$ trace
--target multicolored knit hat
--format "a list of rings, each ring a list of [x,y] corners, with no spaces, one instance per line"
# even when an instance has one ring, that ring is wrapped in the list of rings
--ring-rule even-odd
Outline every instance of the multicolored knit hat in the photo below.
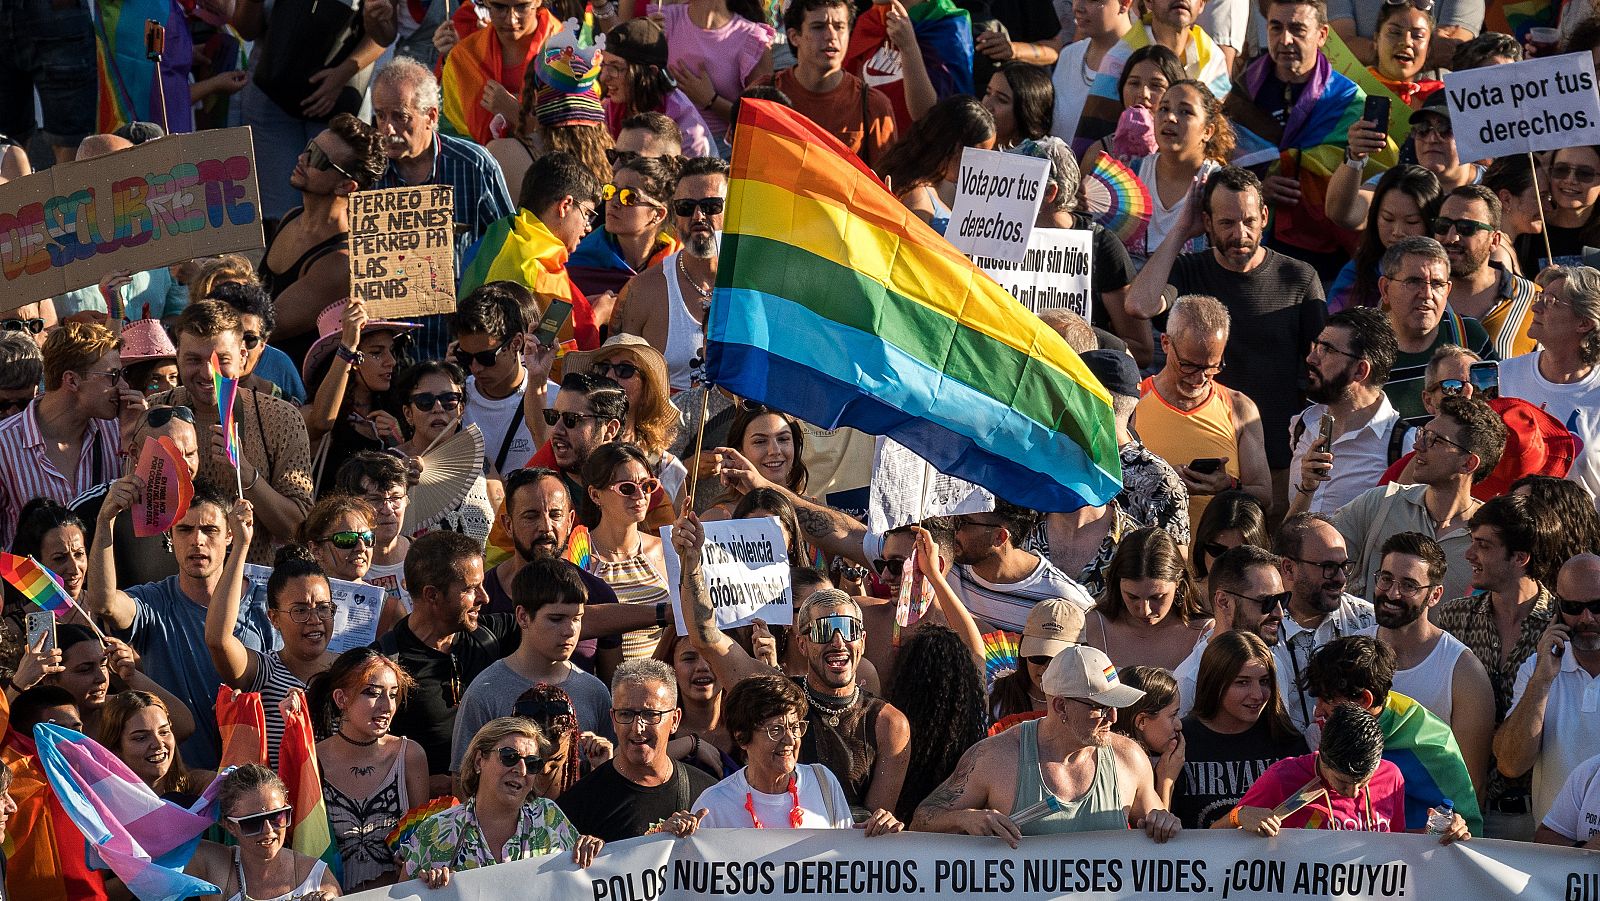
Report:
[[[551,37],[538,56],[537,85],[534,110],[537,121],[544,127],[571,125],[603,126],[606,120],[598,86],[600,54],[604,46],[604,36],[600,37],[592,47],[582,47],[579,43],[580,25],[576,19],[569,19],[561,32]]]

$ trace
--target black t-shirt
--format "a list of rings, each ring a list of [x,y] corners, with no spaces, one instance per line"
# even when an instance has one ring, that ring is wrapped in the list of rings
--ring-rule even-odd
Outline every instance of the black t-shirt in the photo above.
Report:
[[[1131,284],[1135,274],[1133,263],[1124,244],[1116,236],[1094,221],[1088,213],[1073,212],[1073,228],[1092,230],[1091,317],[1090,324],[1112,330],[1112,323],[1102,298],[1103,293],[1124,289]]]
[[[514,617],[515,602],[506,590],[502,587],[497,566],[486,574],[484,587],[489,600],[484,609],[486,613],[510,615]],[[613,649],[621,646],[621,636],[611,636],[598,639],[588,639],[580,641],[570,660],[585,672],[594,673],[596,648]],[[588,591],[588,605],[617,603],[618,599],[614,589],[602,579],[580,568],[578,575]]]
[[[1278,760],[1308,753],[1304,739],[1296,735],[1285,741],[1274,740],[1265,714],[1251,729],[1239,734],[1222,734],[1209,729],[1194,715],[1183,719],[1183,733],[1186,745],[1184,766],[1174,787],[1170,812],[1179,817],[1186,829],[1204,829],[1227,815],[1261,774]]]
[[[1305,360],[1311,342],[1319,335],[1327,316],[1323,288],[1315,270],[1308,264],[1268,249],[1263,264],[1243,274],[1222,268],[1210,250],[1179,255],[1168,280],[1179,295],[1200,294],[1215,297],[1229,309],[1232,325],[1224,356],[1226,369],[1216,379],[1228,387],[1242,392],[1256,403],[1262,418],[1268,462],[1272,469],[1285,469],[1290,465],[1289,420],[1306,406],[1303,394]]]
[[[561,795],[558,804],[580,834],[595,836],[610,842],[641,836],[675,812],[688,809],[695,798],[718,781],[697,768],[674,761],[674,777],[658,787],[647,787],[631,782],[616,771],[613,762],[608,761],[575,784]]]
[[[409,628],[409,615],[371,646],[397,662],[416,682],[394,716],[391,732],[416,740],[426,751],[430,774],[449,773],[455,715],[462,696],[471,682],[491,664],[514,651],[520,642],[521,634],[513,616],[506,614],[480,614],[478,628],[474,631],[457,633],[450,653],[442,653],[422,643]]]

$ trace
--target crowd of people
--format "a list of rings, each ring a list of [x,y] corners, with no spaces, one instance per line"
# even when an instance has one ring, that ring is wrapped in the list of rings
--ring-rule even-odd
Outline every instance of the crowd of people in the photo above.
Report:
[[[29,631],[27,597],[6,586],[0,648],[9,720],[0,741],[1,898],[127,898],[128,888],[83,854],[84,839],[43,772],[33,726],[50,722],[96,739],[159,796],[188,806],[219,777],[220,823],[187,866],[230,899],[337,895],[560,851],[587,867],[611,840],[708,828],[910,830],[998,837],[1137,828],[1158,844],[1186,829],[1428,831],[1447,843],[1480,836],[1600,848],[1600,276],[1585,248],[1600,245],[1600,146],[1470,161],[1459,157],[1441,74],[1558,52],[1600,53],[1600,22],[1582,2],[1559,11],[1557,49],[1504,34],[1507,4],[1408,0],[1058,0],[1054,4],[939,0],[357,1],[37,3],[0,0],[12,53],[0,67],[0,183],[196,129],[250,125],[267,240],[264,252],[193,259],[48,298],[9,297],[0,332],[0,547],[48,567],[76,606],[48,635]],[[876,532],[865,524],[874,440],[706,385],[704,361],[740,106],[750,97],[792,108],[830,133],[927,227],[948,226],[965,148],[1023,153],[1049,162],[1038,225],[1094,233],[1090,313],[1038,310],[1110,396],[1124,481],[1115,499],[1070,511],[995,507]],[[383,319],[350,295],[351,193],[430,184],[453,187],[458,304],[452,313]],[[793,622],[719,629],[701,563],[706,521],[775,517],[788,545]],[[289,849],[290,790],[278,776],[280,742],[299,703],[309,708],[336,866]],[[141,451],[154,443],[188,468],[194,495],[168,532],[138,535]],[[1124,242],[1087,210],[1084,174],[1115,162],[1149,190],[1149,225]],[[268,759],[229,769],[216,706],[221,687],[261,694]],[[352,586],[382,592],[370,645],[331,651]],[[167,53],[153,62],[118,22],[165,21]],[[1394,101],[1390,121],[1365,120],[1363,86]],[[240,380],[231,411],[218,409],[213,374]],[[919,619],[896,610],[903,589],[932,601]],[[1367,67],[1357,86],[1329,57]],[[428,816],[384,840],[412,810]]]

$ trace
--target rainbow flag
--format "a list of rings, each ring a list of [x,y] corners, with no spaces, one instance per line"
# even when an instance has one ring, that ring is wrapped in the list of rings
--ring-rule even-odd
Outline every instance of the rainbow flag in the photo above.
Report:
[[[1482,835],[1483,821],[1475,790],[1453,733],[1447,724],[1410,697],[1391,691],[1379,716],[1379,723],[1384,735],[1383,757],[1399,767],[1404,780],[1406,830],[1425,828],[1429,809],[1448,797],[1467,823],[1473,835]]]
[[[458,805],[460,801],[453,796],[442,796],[423,803],[406,812],[397,822],[396,827],[385,837],[385,843],[392,852],[398,853],[421,823],[436,814]]]
[[[82,734],[50,723],[40,723],[33,728],[40,764],[67,814],[87,839],[91,852],[110,868],[141,901],[177,901],[197,895],[216,894],[219,888],[182,872],[198,845],[202,833],[216,821],[216,795],[222,779],[214,780],[193,808],[185,809],[157,797],[117,756]]]
[[[290,846],[295,850],[312,858],[323,860],[336,876],[341,874],[342,860],[333,837],[322,792],[311,716],[303,693],[297,689],[280,706],[285,729],[278,751],[278,774],[288,788],[289,802],[294,807]]]
[[[1066,511],[1107,502],[1120,491],[1121,469],[1108,394],[1061,338],[903,205],[837,139],[802,115],[768,101],[742,101],[733,141],[731,180],[717,282],[708,323],[707,366],[712,381],[740,396],[774,406],[825,429],[847,426],[896,439],[948,475],[981,485],[1007,501],[1040,511]]]
[[[599,332],[590,303],[569,276],[567,269],[569,254],[566,247],[532,211],[520,210],[491,224],[481,239],[468,250],[458,283],[458,298],[464,298],[486,282],[501,280],[515,281],[530,288],[539,297],[541,317],[552,299],[562,299],[572,303],[571,315],[557,335],[562,340],[576,339],[578,349],[589,350],[599,347]]]
[[[494,115],[480,104],[483,91],[490,81],[500,81],[502,74],[516,65],[504,59],[497,32],[492,28],[482,28],[462,38],[444,59],[441,79],[442,113],[439,125],[446,132],[486,146],[493,137],[489,128]],[[562,24],[546,9],[540,6],[537,10],[538,19],[527,60],[519,61],[521,65],[534,65],[533,59],[551,35],[560,30]],[[522,84],[504,85],[514,97],[520,96]]]
[[[52,612],[58,620],[70,616],[76,606],[65,590],[58,576],[40,564],[33,557],[0,552],[0,577],[33,603],[43,609]]]
[[[974,93],[973,76],[974,45],[969,12],[950,0],[925,0],[907,10],[927,74],[938,100],[954,95]],[[846,52],[844,68],[884,93],[894,106],[897,130],[904,135],[913,121],[905,100],[905,83],[901,73],[901,57],[887,37],[886,16],[890,8],[888,3],[874,3],[857,17]]]
[[[238,380],[222,376],[218,358],[214,351],[211,361],[211,368],[214,384],[215,400],[224,433],[227,437],[227,453],[230,464],[237,470],[240,464],[240,454],[237,421],[235,417],[234,404],[238,389]]]
[[[223,684],[219,689],[215,707],[216,718],[222,744],[220,768],[250,764],[269,765],[264,709],[259,692],[243,692]]]

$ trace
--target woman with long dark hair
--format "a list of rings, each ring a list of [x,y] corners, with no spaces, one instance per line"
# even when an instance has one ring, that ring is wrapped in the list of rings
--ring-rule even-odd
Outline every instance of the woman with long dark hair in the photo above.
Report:
[[[887,701],[906,715],[911,729],[911,756],[895,813],[900,820],[908,822],[918,805],[953,772],[963,753],[986,735],[984,684],[970,649],[952,629],[928,622],[920,626],[898,654],[894,680]]]
[[[434,360],[419,363],[404,370],[395,378],[393,396],[403,421],[401,427],[406,437],[396,449],[407,457],[411,468],[418,468],[425,453],[436,441],[463,428],[466,406],[472,397],[466,388],[466,376],[457,364]],[[416,525],[412,537],[440,528],[461,532],[481,541],[487,541],[500,497],[500,481],[478,474],[458,505]]]
[[[719,454],[731,457],[730,450],[743,459],[731,461],[745,469],[755,469],[770,482],[780,485],[798,494],[804,495],[809,474],[803,460],[805,449],[804,430],[799,420],[788,414],[757,404],[742,402],[726,436],[726,447],[717,449]],[[700,515],[703,522],[728,518],[742,495],[733,484],[724,479],[724,490],[713,505]]]
[[[402,440],[398,422],[387,408],[392,380],[408,359],[409,338],[402,335],[419,327],[413,323],[370,319],[363,300],[358,298],[328,307],[318,316],[317,325],[321,335],[307,352],[303,364],[304,384],[317,386],[312,402],[301,408],[313,452],[317,493],[325,492],[332,485],[339,463],[359,450],[381,450]]]
[[[996,143],[995,119],[977,99],[968,95],[955,95],[940,101],[886,152],[877,168],[878,173],[906,207],[943,235],[948,223],[964,148],[991,149]]]
[[[1404,237],[1429,234],[1429,222],[1442,193],[1436,174],[1422,167],[1408,164],[1394,167],[1385,172],[1378,181],[1361,241],[1354,258],[1341,269],[1328,292],[1329,313],[1357,306],[1379,306],[1378,283],[1380,261],[1387,248]]]
[[[1186,747],[1182,730],[1182,720],[1178,714],[1180,703],[1178,683],[1171,672],[1161,667],[1135,666],[1122,667],[1118,674],[1122,683],[1144,691],[1145,695],[1135,704],[1118,710],[1117,722],[1112,725],[1112,730],[1137,741],[1149,756],[1155,780],[1155,788],[1163,803],[1170,809],[1174,787],[1185,761]]]
[[[1153,120],[1163,95],[1169,86],[1189,78],[1184,65],[1174,52],[1159,44],[1152,43],[1134,50],[1129,56],[1118,79],[1117,94],[1121,100],[1123,111],[1140,106],[1149,112]],[[1114,132],[1093,142],[1083,154],[1081,161],[1083,172],[1092,171],[1096,159],[1102,154],[1109,154],[1125,161],[1145,155],[1144,150],[1132,153],[1118,152],[1116,136]],[[1123,119],[1119,118],[1118,131],[1127,129]]]
[[[1207,579],[1211,565],[1226,551],[1240,545],[1247,544],[1266,549],[1271,547],[1265,512],[1260,501],[1247,491],[1235,489],[1215,495],[1194,529],[1188,559],[1196,581]]]
[[[1191,580],[1178,545],[1164,529],[1144,528],[1124,536],[1105,572],[1106,588],[1084,623],[1085,643],[1103,650],[1110,658],[1172,669],[1184,660],[1211,624],[1203,609],[1199,592]]]
[[[996,130],[996,149],[1010,149],[1025,140],[1037,140],[1050,133],[1055,100],[1054,87],[1048,70],[1032,64],[1013,61],[1001,66],[990,79],[981,102],[994,118]]]

